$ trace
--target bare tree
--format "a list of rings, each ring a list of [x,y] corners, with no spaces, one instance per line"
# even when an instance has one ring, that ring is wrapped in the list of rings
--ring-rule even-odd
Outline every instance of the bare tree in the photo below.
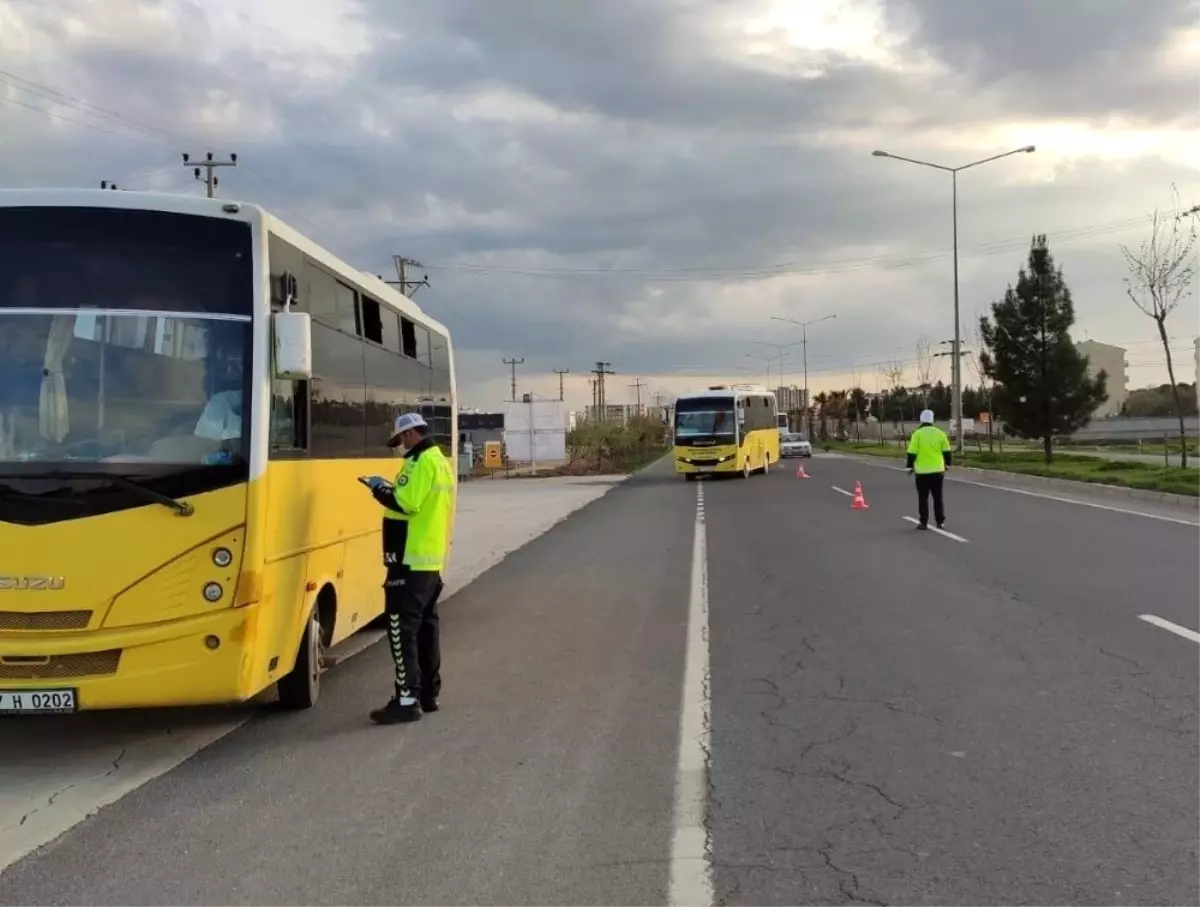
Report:
[[[906,371],[904,364],[897,359],[893,359],[881,368],[881,373],[893,397],[898,402],[900,418],[899,425],[901,432],[901,437],[905,437],[905,421],[901,396],[904,386],[904,378]]]
[[[918,337],[916,344],[916,367],[918,384],[923,393],[923,405],[928,406],[928,393],[932,386],[933,358],[932,343],[926,335],[922,334]]]
[[[1173,364],[1165,321],[1181,300],[1191,295],[1195,269],[1194,252],[1197,238],[1195,220],[1191,218],[1185,219],[1186,214],[1164,214],[1156,209],[1151,218],[1150,236],[1141,243],[1137,253],[1121,245],[1130,275],[1125,280],[1127,294],[1133,303],[1156,323],[1165,354],[1174,407],[1179,421],[1181,467],[1187,466],[1187,449],[1184,416],[1173,368]],[[1179,195],[1175,191],[1176,210],[1180,210]]]

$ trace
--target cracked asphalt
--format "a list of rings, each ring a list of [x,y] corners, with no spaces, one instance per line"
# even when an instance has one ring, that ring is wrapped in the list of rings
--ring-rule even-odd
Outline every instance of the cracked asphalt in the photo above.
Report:
[[[1137,620],[1147,611],[1194,629],[1198,624],[1197,535],[1195,528],[957,483],[947,484],[948,527],[969,543],[917,531],[901,517],[916,514],[911,478],[846,459],[817,457],[806,466],[814,478],[804,482],[783,471],[745,483],[712,483],[707,490],[713,689],[713,825],[718,902],[732,904],[1192,904],[1199,903],[1197,698],[1200,646]],[[830,485],[850,489],[862,480],[870,510],[857,512]]]
[[[1200,767],[1197,716],[1200,646],[1136,619],[1146,612],[1197,629],[1197,529],[971,486],[948,485],[949,525],[967,544],[914,530],[900,518],[915,511],[910,479],[847,459],[819,457],[807,463],[809,482],[781,470],[746,481],[705,482],[711,713],[708,824],[717,904],[1200,904]],[[663,462],[596,500],[498,565],[446,603],[444,618],[445,710],[411,727],[375,728],[365,718],[389,682],[388,652],[378,646],[330,672],[319,707],[306,714],[265,713],[0,874],[0,904],[659,904],[667,901],[696,493]],[[862,480],[872,509],[858,513],[830,485],[849,488]]]

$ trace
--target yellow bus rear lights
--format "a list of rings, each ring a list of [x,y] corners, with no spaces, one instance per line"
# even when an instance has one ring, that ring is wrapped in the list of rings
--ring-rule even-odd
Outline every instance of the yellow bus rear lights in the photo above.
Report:
[[[204,598],[211,603],[215,603],[219,601],[223,594],[223,589],[219,583],[211,582],[204,586],[203,591]]]
[[[215,566],[222,568],[226,568],[232,563],[233,555],[229,549],[222,547],[218,547],[212,551],[212,560]]]

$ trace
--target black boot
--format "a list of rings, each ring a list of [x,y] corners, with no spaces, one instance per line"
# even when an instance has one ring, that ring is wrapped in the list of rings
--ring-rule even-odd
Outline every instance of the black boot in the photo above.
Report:
[[[439,699],[435,696],[430,698],[422,698],[420,705],[421,711],[425,713],[431,713],[439,711],[440,707]]]

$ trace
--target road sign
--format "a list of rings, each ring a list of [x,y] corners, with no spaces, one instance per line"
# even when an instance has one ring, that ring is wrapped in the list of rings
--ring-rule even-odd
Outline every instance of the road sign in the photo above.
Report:
[[[503,467],[502,448],[502,444],[498,441],[486,441],[484,447],[484,465],[488,468],[493,469]]]

